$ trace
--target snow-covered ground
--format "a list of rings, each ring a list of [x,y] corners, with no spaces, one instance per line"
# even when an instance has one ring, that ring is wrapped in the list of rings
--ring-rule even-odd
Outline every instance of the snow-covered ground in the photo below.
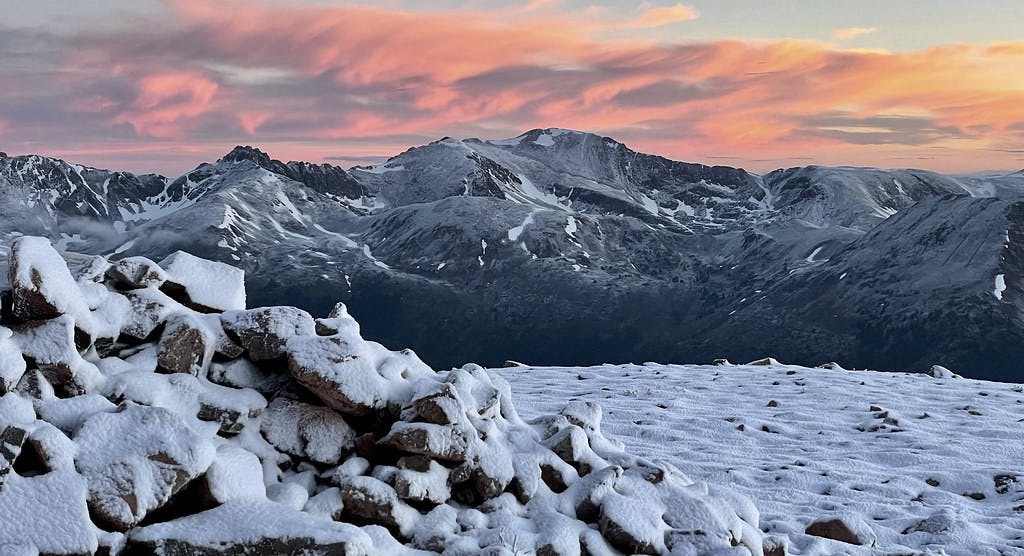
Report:
[[[691,477],[731,487],[751,497],[760,510],[762,528],[772,534],[790,537],[789,555],[862,554],[940,554],[961,555],[1024,554],[1024,387],[1019,385],[894,373],[816,369],[785,365],[687,366],[646,364],[573,368],[515,367],[498,370],[510,383],[524,418],[552,412],[571,399],[594,401],[605,407],[604,430],[611,437],[623,441],[630,450],[672,462]],[[859,547],[803,534],[810,521],[835,515],[862,522],[877,538],[875,548]]]

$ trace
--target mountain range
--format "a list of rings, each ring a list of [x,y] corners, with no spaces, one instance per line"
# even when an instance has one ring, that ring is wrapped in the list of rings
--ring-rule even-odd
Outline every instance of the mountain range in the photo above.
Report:
[[[737,168],[685,163],[635,151],[609,137],[560,129],[536,129],[509,140],[444,139],[410,149],[378,165],[351,168],[276,160],[256,148],[242,146],[177,178],[95,169],[44,156],[0,156],[0,236],[47,235],[61,248],[116,257],[139,255],[158,260],[179,249],[242,267],[246,270],[249,305],[295,305],[320,316],[343,300],[361,324],[365,336],[391,346],[410,346],[429,364],[443,368],[471,361],[494,366],[508,359],[548,365],[586,365],[610,362],[705,362],[724,357],[743,362],[767,356],[804,366],[836,361],[847,367],[915,371],[940,363],[970,377],[1024,382],[1024,171],[1004,175],[962,176],[912,170],[809,166],[756,174]]]

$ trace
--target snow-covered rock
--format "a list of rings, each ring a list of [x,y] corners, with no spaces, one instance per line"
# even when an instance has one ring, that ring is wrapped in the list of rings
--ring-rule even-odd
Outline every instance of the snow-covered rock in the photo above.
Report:
[[[26,364],[23,356],[17,345],[11,339],[13,335],[12,331],[8,328],[0,326],[0,395],[12,390],[17,384],[26,370]]]
[[[234,500],[210,510],[165,523],[156,524],[141,528],[131,534],[127,548],[128,554],[205,554],[213,556],[232,556],[242,554],[340,554],[360,556],[372,554],[372,539],[357,527],[343,523],[336,523],[266,500]]]
[[[167,274],[159,265],[147,258],[138,256],[122,258],[112,265],[107,272],[117,285],[127,288],[134,289],[150,287],[160,287],[168,278]]]
[[[157,370],[168,373],[186,373],[194,375],[204,374],[211,360],[214,350],[214,338],[200,318],[187,315],[181,315],[168,321],[160,340],[157,361]]]
[[[100,524],[113,530],[126,531],[143,519],[149,512],[162,506],[176,493],[208,468],[216,454],[213,444],[186,421],[166,409],[126,402],[115,413],[100,412],[85,421],[74,438],[79,450],[75,466],[89,484],[89,508]]]
[[[203,259],[182,251],[177,251],[161,261],[159,265],[166,273],[167,277],[163,287],[173,294],[183,295],[185,304],[201,312],[213,312],[245,309],[246,297],[244,283],[244,272],[227,264]]]
[[[250,360],[259,361],[284,357],[288,339],[297,336],[315,336],[315,324],[313,319],[307,312],[291,307],[264,307],[256,309],[224,312],[220,317],[223,328],[248,352]]]
[[[94,260],[88,272],[72,273],[46,240],[22,237],[17,245],[10,300],[23,317],[0,329],[0,533],[0,553],[93,554],[421,554],[425,550],[455,555],[517,551],[557,554],[636,552],[758,553],[762,546],[757,514],[749,500],[691,480],[671,466],[630,455],[602,434],[602,408],[590,402],[570,402],[557,412],[526,423],[516,411],[508,382],[475,364],[437,373],[409,350],[393,351],[361,337],[358,325],[341,303],[321,320],[292,307],[244,308],[244,277],[236,270],[180,252],[159,263],[137,258],[121,259],[111,269]]]

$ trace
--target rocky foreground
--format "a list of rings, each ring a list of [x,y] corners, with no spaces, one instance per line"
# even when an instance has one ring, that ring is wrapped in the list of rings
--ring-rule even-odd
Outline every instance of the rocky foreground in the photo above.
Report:
[[[476,364],[436,373],[408,350],[393,352],[360,337],[359,327],[340,304],[324,319],[290,307],[245,308],[244,273],[227,265],[177,252],[159,263],[137,256],[118,260],[58,253],[45,238],[19,237],[10,245],[9,291],[3,292],[0,361],[0,544],[1,554],[247,554],[536,554],[553,555],[643,553],[740,555],[782,552],[781,545],[762,537],[754,504],[742,495],[690,480],[676,468],[625,453],[620,445],[601,435],[601,407],[588,401],[569,402],[561,411],[525,422],[516,412],[507,382]]]

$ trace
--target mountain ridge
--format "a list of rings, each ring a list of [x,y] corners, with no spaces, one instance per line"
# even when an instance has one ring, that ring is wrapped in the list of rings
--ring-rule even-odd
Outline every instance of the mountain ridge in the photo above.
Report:
[[[157,260],[179,248],[244,267],[251,278],[253,299],[262,304],[287,304],[320,313],[341,296],[363,323],[369,337],[393,345],[410,345],[436,366],[462,364],[467,357],[493,366],[508,358],[542,364],[590,364],[644,360],[683,362],[771,355],[810,366],[833,358],[851,366],[906,370],[944,364],[964,373],[989,372],[984,378],[1019,379],[1005,343],[1024,339],[1021,261],[1010,238],[1019,225],[1024,176],[953,176],[918,170],[807,166],[754,174],[738,168],[687,163],[637,152],[610,137],[548,127],[505,140],[443,139],[408,149],[377,165],[351,167],[277,160],[257,147],[241,145],[175,179],[98,170],[42,157],[0,157],[0,213],[10,215],[0,234],[47,234],[58,246],[111,256],[144,255]],[[962,222],[958,238],[974,252],[950,244],[941,261],[919,246],[949,234],[947,220]],[[928,346],[916,338],[946,338],[939,326],[973,331],[967,341]],[[984,354],[998,348],[1007,354],[1001,367],[983,366]],[[887,276],[890,284],[863,278],[826,289],[841,276]],[[985,217],[976,222],[956,216],[974,205]],[[910,231],[901,231],[894,214],[917,219]],[[941,279],[921,283],[916,278],[926,266]],[[1000,346],[982,337],[992,326],[999,330]],[[828,309],[827,296],[846,299],[846,306]],[[941,322],[928,319],[962,310],[963,314]],[[908,259],[885,256],[892,251],[918,254]],[[882,305],[901,307],[899,311],[880,312]]]

